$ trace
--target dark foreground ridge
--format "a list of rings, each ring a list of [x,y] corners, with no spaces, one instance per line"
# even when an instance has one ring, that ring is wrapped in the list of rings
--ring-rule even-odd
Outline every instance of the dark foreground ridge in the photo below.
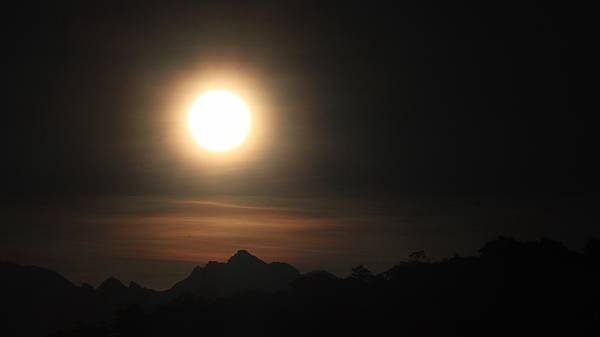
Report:
[[[1,328],[4,336],[198,336],[316,336],[320,335],[487,336],[523,335],[534,336],[560,333],[564,335],[581,336],[600,332],[600,240],[591,239],[581,253],[569,250],[559,242],[547,239],[528,243],[502,237],[484,244],[477,256],[452,258],[431,262],[423,252],[412,253],[407,260],[380,274],[372,274],[364,265],[353,268],[351,277],[339,278],[325,271],[315,271],[302,275],[290,264],[275,262],[267,263],[243,250],[239,251],[225,263],[211,261],[204,267],[196,267],[189,276],[161,293],[132,282],[128,287],[115,278],[109,278],[96,289],[86,284],[79,287],[53,271],[42,268],[0,262]]]

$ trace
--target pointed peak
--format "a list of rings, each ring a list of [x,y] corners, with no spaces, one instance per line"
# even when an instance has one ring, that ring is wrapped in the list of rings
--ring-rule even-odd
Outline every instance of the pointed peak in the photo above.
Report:
[[[245,265],[260,264],[266,264],[265,262],[261,260],[257,257],[251,254],[246,250],[238,250],[234,255],[229,258],[228,263],[229,264]]]
[[[246,250],[242,249],[240,250],[239,250],[233,255],[235,256],[239,256],[237,255],[244,256],[254,256],[251,254]]]
[[[200,266],[195,266],[191,273],[190,272],[190,276],[197,275],[203,274],[202,273],[202,272],[204,268]]]

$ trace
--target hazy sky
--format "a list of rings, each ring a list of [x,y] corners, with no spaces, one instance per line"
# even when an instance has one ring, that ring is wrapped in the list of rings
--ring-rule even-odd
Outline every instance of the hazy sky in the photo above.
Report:
[[[474,253],[485,240],[501,234],[524,238],[546,235],[579,247],[589,235],[598,235],[593,204],[597,183],[592,127],[583,111],[572,106],[575,65],[571,48],[578,28],[569,23],[577,8],[520,2],[517,7],[510,4],[450,3],[440,6],[422,2],[391,7],[361,2],[193,2],[135,5],[106,2],[96,4],[32,3],[11,10],[13,20],[2,23],[7,34],[7,94],[2,139],[5,151],[0,259],[55,268],[74,280],[96,283],[109,275],[165,288],[188,273],[192,266],[213,259],[224,260],[237,249],[247,249],[268,260],[285,260],[305,270],[324,268],[342,274],[361,262],[381,272],[414,250],[424,249],[434,256]],[[223,157],[208,154],[194,144],[184,122],[191,99],[214,85],[237,91],[252,106],[256,125],[247,145]]]
[[[433,258],[475,254],[484,241],[499,235],[512,235],[524,239],[533,239],[543,236],[559,238],[574,249],[582,249],[588,236],[580,233],[599,234],[595,219],[585,213],[592,205],[582,205],[583,200],[519,201],[493,198],[459,199],[453,197],[419,198],[415,197],[392,200],[357,200],[331,199],[240,197],[201,199],[129,196],[123,197],[83,198],[71,203],[44,202],[13,205],[5,211],[1,240],[3,256],[24,263],[41,265],[58,270],[75,282],[88,282],[97,285],[110,274],[126,281],[134,280],[153,287],[167,288],[188,274],[194,266],[213,260],[224,261],[239,249],[246,249],[267,261],[286,261],[305,271],[324,269],[346,276],[355,265],[364,264],[379,273],[406,259],[410,252],[423,249]]]

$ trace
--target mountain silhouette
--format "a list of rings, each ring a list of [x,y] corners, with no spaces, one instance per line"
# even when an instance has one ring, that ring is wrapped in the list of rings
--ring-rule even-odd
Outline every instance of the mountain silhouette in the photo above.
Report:
[[[125,292],[127,291],[127,287],[119,280],[114,277],[111,276],[101,283],[101,285],[96,289],[100,292],[106,293],[107,294],[111,294]]]
[[[599,240],[591,239],[582,252],[571,251],[559,242],[543,238],[539,241],[521,242],[511,238],[501,237],[484,244],[476,256],[462,257],[456,256],[438,261],[411,258],[377,275],[361,264],[353,269],[349,277],[341,278],[322,270],[300,274],[297,269],[286,263],[276,262],[267,263],[245,250],[238,251],[225,262],[210,261],[203,267],[195,267],[190,275],[166,291],[154,291],[132,282],[126,287],[118,278],[108,277],[97,289],[86,283],[78,287],[56,272],[43,268],[0,262],[0,324],[3,336],[47,336],[50,332],[52,337],[169,336],[205,335],[210,336],[406,335],[410,336],[549,335],[557,333],[564,335],[597,335],[600,330],[600,275]]]
[[[245,290],[276,291],[288,288],[293,280],[300,276],[299,270],[286,263],[276,262],[267,263],[245,250],[239,250],[225,262],[210,261],[206,266],[194,268],[189,276],[166,291],[157,291],[143,287],[132,281],[128,287],[115,277],[109,277],[96,288],[87,283],[77,286],[59,274],[49,269],[32,266],[24,266],[7,262],[0,262],[0,297],[3,303],[0,313],[1,325],[10,332],[8,336],[16,335],[29,336],[42,336],[52,331],[72,326],[75,321],[110,320],[115,311],[135,305],[154,306],[167,303],[185,294],[191,294],[208,298],[225,297]],[[33,319],[37,324],[25,324]]]
[[[204,267],[197,266],[188,277],[176,284],[162,295],[159,302],[169,300],[186,293],[212,298],[227,296],[240,291],[249,290],[275,291],[287,288],[291,282],[300,276],[300,272],[288,263],[276,262],[267,263],[245,250],[239,250],[224,263],[213,261],[208,262]]]
[[[238,250],[235,254],[228,259],[227,263],[230,265],[242,266],[265,265],[266,263],[255,256],[251,254],[246,250]]]
[[[65,326],[76,320],[86,320],[98,317],[109,317],[102,314],[110,312],[95,300],[94,292],[89,293],[87,288],[78,287],[59,274],[49,269],[32,266],[22,266],[11,263],[0,263],[0,296],[2,303],[0,307],[0,326],[7,331],[6,336],[16,335],[29,336],[41,335]]]
[[[106,306],[110,308],[117,309],[136,304],[144,303],[153,296],[159,292],[151,289],[145,288],[134,282],[130,282],[129,287],[125,286],[121,281],[116,278],[111,276],[101,283],[101,284],[96,290],[96,294],[104,304]]]

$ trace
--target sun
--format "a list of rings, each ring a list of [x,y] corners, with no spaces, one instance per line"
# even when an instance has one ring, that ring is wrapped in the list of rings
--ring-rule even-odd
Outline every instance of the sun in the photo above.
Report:
[[[246,103],[238,96],[231,92],[224,90],[209,90],[198,97],[191,107],[188,116],[188,124],[194,139],[198,144],[207,150],[213,152],[223,152],[234,149],[239,146],[246,140],[250,133],[251,129],[251,113]]]

